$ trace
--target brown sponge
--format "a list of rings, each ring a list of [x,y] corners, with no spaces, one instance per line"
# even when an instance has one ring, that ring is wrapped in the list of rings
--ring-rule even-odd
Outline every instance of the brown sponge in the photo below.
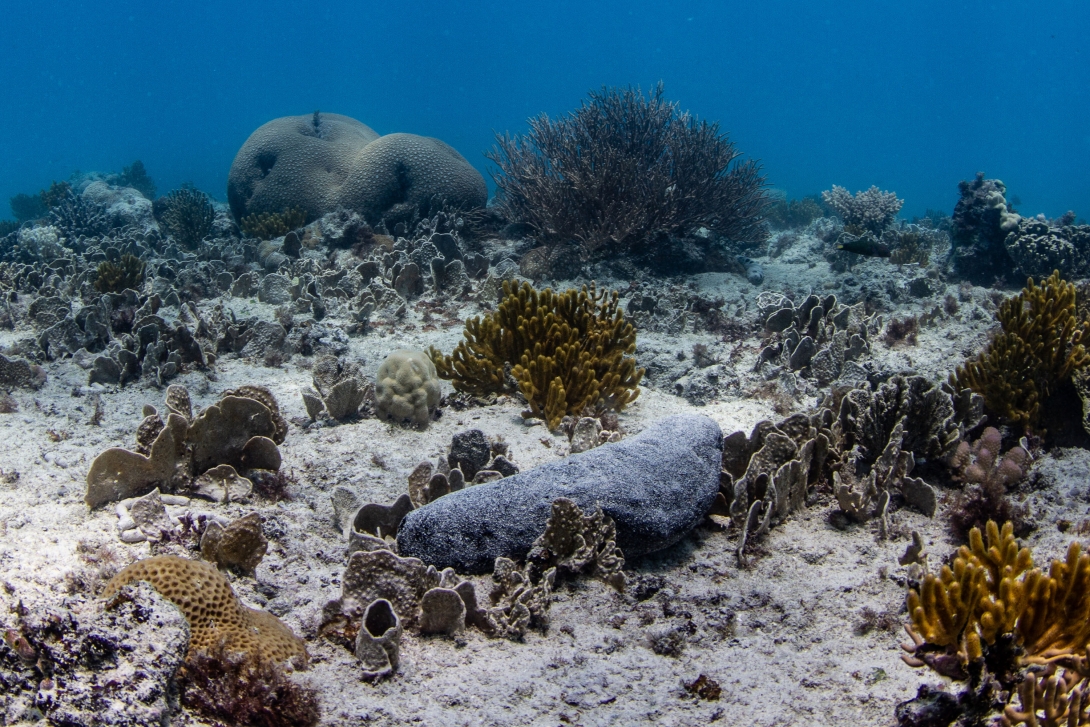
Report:
[[[190,652],[208,652],[220,645],[226,650],[248,654],[258,659],[280,662],[299,659],[305,662],[307,656],[304,642],[272,614],[242,606],[225,577],[211,564],[173,556],[159,556],[142,560],[125,567],[108,582],[103,596],[108,600],[113,598],[123,586],[136,581],[146,581],[181,610],[191,629]]]

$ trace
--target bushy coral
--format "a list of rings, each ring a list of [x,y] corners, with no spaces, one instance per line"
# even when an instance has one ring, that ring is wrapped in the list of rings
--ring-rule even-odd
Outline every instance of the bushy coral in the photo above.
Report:
[[[132,165],[124,167],[122,172],[118,179],[118,183],[123,186],[127,186],[135,189],[150,201],[155,199],[157,190],[154,182],[148,174],[142,161],[137,159]]]
[[[999,180],[985,178],[982,172],[977,174],[973,181],[960,181],[959,186],[960,199],[955,206],[951,222],[951,236],[953,244],[953,267],[958,274],[980,284],[989,284],[1008,275],[1013,271],[1014,265],[1005,245],[1006,236],[1018,225],[1020,217],[1007,202],[1005,185]]]
[[[278,213],[256,213],[243,217],[240,221],[240,227],[245,234],[258,239],[267,240],[282,236],[288,232],[303,226],[306,221],[306,214],[301,208],[288,208]]]
[[[272,662],[256,660],[245,655],[227,651],[221,644],[208,653],[192,654],[179,673],[183,705],[213,719],[226,719],[232,724],[260,727],[309,727],[320,722],[320,708],[315,690],[297,684],[285,672],[283,668]]]
[[[858,226],[878,236],[892,225],[904,202],[893,192],[884,192],[874,185],[865,191],[861,191],[853,195],[844,187],[833,185],[832,189],[822,192],[822,200],[835,210],[846,225]]]
[[[557,294],[550,289],[538,291],[525,282],[518,290],[507,280],[503,285],[505,295],[496,313],[467,321],[463,340],[449,357],[432,348],[429,352],[441,378],[451,379],[457,390],[480,395],[518,390],[528,400],[531,415],[545,419],[550,429],[555,429],[566,414],[578,415],[589,407],[600,406],[620,410],[637,397],[644,369],[637,369],[634,357],[636,332],[618,307],[618,292],[598,291],[594,285]]]
[[[494,178],[504,212],[513,219],[530,225],[540,242],[577,240],[591,257],[629,248],[660,235],[687,235],[703,227],[742,245],[759,243],[767,237],[761,216],[768,202],[759,166],[753,161],[738,163],[740,154],[715,122],[699,121],[664,98],[661,83],[646,97],[637,89],[605,89],[590,96],[577,111],[555,120],[543,115],[530,120],[530,131],[523,137],[500,136],[488,157],[500,167]]]
[[[138,257],[128,254],[123,254],[118,262],[106,261],[99,264],[96,273],[94,284],[96,290],[103,293],[115,293],[127,289],[137,289],[143,283],[145,274],[145,263]]]
[[[208,195],[196,189],[182,188],[168,194],[159,220],[165,231],[169,234],[182,246],[191,249],[196,248],[202,239],[210,233],[215,216],[215,210]]]
[[[997,315],[1002,329],[989,343],[984,351],[958,368],[949,380],[959,389],[968,388],[983,396],[986,407],[1003,420],[1033,430],[1039,421],[1043,401],[1074,374],[1090,364],[1090,358],[1082,342],[1090,330],[1090,322],[1080,320],[1076,314],[1076,287],[1061,279],[1058,270],[1039,286],[1030,278],[1025,290],[1002,303]]]
[[[47,214],[48,209],[40,194],[34,195],[29,195],[24,193],[20,193],[10,198],[9,202],[12,213],[18,222],[22,222],[41,218]]]
[[[913,642],[905,645],[904,661],[914,667],[928,666],[940,674],[958,680],[970,680],[976,694],[986,697],[976,708],[988,711],[998,706],[991,695],[1002,695],[1003,724],[1085,725],[1082,701],[1090,671],[1090,554],[1082,554],[1079,542],[1071,542],[1065,560],[1053,560],[1047,574],[1034,566],[1030,549],[1018,547],[1010,522],[999,528],[994,521],[987,522],[987,543],[978,528],[971,531],[969,545],[960,547],[951,565],[943,567],[938,575],[926,573],[919,589],[910,589],[908,599],[909,622],[905,627]],[[997,681],[1000,691],[986,688],[991,680]]]
[[[787,229],[804,227],[817,218],[824,216],[825,211],[817,194],[797,199],[788,200],[785,196],[772,202],[765,211],[765,217],[774,229]]]

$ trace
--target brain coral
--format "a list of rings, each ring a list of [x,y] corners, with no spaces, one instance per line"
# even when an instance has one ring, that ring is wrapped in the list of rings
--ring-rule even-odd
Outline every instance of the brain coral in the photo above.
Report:
[[[399,349],[390,354],[381,364],[376,377],[376,407],[379,415],[398,421],[410,420],[418,425],[426,425],[439,401],[441,392],[436,368],[425,352],[404,349]]]
[[[247,653],[259,658],[280,662],[306,658],[305,645],[281,621],[271,614],[246,607],[239,602],[226,578],[211,564],[173,556],[157,556],[138,561],[124,568],[107,583],[103,597],[111,600],[123,586],[136,581],[146,581],[181,610],[191,628],[190,652],[207,652],[221,645],[225,650]]]
[[[309,220],[341,207],[359,211],[373,222],[397,204],[428,204],[437,199],[461,208],[480,207],[487,201],[487,188],[483,178],[458,152],[440,140],[403,133],[381,136],[362,123],[344,115],[315,113],[311,115],[283,117],[268,122],[253,132],[236,155],[228,178],[228,201],[236,220],[255,213],[278,213],[292,207],[304,210]]]

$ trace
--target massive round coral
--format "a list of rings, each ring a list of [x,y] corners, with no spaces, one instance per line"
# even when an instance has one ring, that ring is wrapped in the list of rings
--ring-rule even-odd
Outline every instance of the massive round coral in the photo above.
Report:
[[[438,202],[461,208],[481,207],[487,200],[487,187],[481,174],[453,148],[437,139],[402,133],[382,136],[355,119],[337,114],[315,114],[284,117],[267,122],[252,133],[235,157],[228,177],[228,200],[233,214],[238,221],[251,214],[280,213],[289,208],[302,209],[310,220],[341,207],[357,210],[374,223],[394,206],[406,204],[424,208]]]

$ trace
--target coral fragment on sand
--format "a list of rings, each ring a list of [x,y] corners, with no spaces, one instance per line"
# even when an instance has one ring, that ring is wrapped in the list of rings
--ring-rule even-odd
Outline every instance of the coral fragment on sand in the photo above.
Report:
[[[112,600],[125,585],[137,581],[146,581],[181,610],[191,628],[190,653],[199,652],[210,653],[221,646],[225,651],[247,654],[257,659],[284,662],[307,659],[303,641],[273,615],[246,607],[239,602],[227,580],[213,565],[174,556],[156,556],[128,565],[109,581],[104,592],[104,599]]]

